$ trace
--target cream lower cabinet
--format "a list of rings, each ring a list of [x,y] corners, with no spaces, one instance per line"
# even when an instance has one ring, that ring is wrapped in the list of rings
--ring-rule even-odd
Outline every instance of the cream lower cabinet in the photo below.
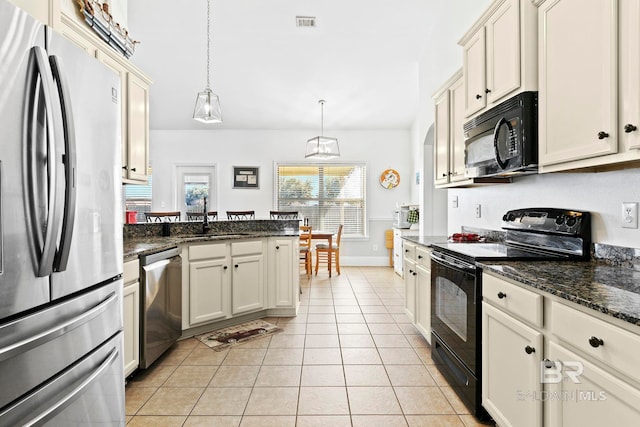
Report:
[[[545,293],[534,292],[528,287],[504,278],[485,273],[483,277],[482,329],[483,333],[482,364],[483,384],[482,395],[483,405],[499,426],[591,427],[640,425],[640,367],[637,362],[640,351],[640,328],[636,326]]]
[[[404,240],[403,248],[404,251],[403,270],[405,289],[405,304],[404,309],[405,313],[413,323],[415,319],[416,301],[416,279],[417,275],[415,257],[416,244]]]
[[[268,244],[268,294],[267,298],[268,302],[268,309],[275,310],[274,314],[278,314],[278,309],[283,309],[282,313],[292,314],[289,309],[293,309],[297,311],[300,299],[298,254],[299,252],[299,239],[295,238],[270,238]]]
[[[231,293],[232,295],[232,315],[236,315],[258,310],[265,308],[265,288],[266,280],[265,269],[264,240],[255,240],[234,242],[230,243],[231,249],[232,279]]]
[[[430,257],[431,249],[419,245],[416,249],[416,267],[415,296],[415,306],[414,325],[427,341],[431,344],[431,278]]]
[[[135,259],[124,263],[124,270],[123,309],[124,331],[124,374],[126,378],[137,369],[139,365],[139,330],[140,306],[139,260]]]
[[[482,350],[482,388],[482,404],[500,427],[538,427],[542,425],[542,387],[539,374],[543,351],[543,334],[504,312],[486,303],[482,303],[482,330],[483,335]]]
[[[225,319],[231,316],[230,299],[231,292],[230,285],[231,275],[229,269],[230,260],[227,243],[218,243],[214,244],[190,245],[188,249],[189,286],[188,293],[189,311],[188,326],[190,326],[212,321]]]

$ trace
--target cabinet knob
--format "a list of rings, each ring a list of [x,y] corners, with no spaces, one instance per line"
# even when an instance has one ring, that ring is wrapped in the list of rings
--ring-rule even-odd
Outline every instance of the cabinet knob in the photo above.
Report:
[[[240,266],[237,264],[235,264],[234,267],[237,268]]]
[[[411,274],[415,273],[414,272],[414,271],[410,269],[409,272]]]
[[[126,171],[128,168],[125,164],[123,167],[122,165],[122,169]]]
[[[601,140],[609,137],[610,136],[607,132],[601,131],[598,134],[598,139],[602,139]]]
[[[594,348],[604,345],[604,344],[603,340],[594,336],[591,336],[589,340],[589,344]]]
[[[482,97],[482,95],[478,94],[476,94],[476,99],[481,99]]]
[[[136,172],[136,168],[131,168],[132,173],[133,172]]]
[[[535,348],[534,348],[530,346],[526,346],[525,348],[525,352],[528,354],[531,354],[535,352]]]
[[[279,250],[279,246],[276,246],[275,249],[278,250]]]
[[[629,133],[633,132],[637,130],[637,126],[636,126],[632,124],[626,124],[624,127],[624,129],[625,133]]]
[[[492,91],[490,89],[486,88],[485,91],[486,94],[490,93]]]
[[[546,358],[543,361],[543,367],[549,369],[555,367],[555,362]]]
[[[416,272],[412,272],[412,275],[415,276],[418,274]]]
[[[418,259],[423,259],[422,255],[418,255]]]
[[[499,299],[503,299],[506,298],[507,295],[501,291],[497,293],[497,295]]]
[[[224,265],[226,266],[223,266],[224,271],[225,270],[228,269],[228,266]]]
[[[442,177],[446,177],[447,175],[448,174],[444,173],[443,172]]]

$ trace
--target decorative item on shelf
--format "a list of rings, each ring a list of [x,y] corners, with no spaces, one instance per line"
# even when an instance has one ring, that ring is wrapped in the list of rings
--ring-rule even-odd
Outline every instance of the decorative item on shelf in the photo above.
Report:
[[[396,170],[392,169],[385,169],[380,176],[379,181],[382,186],[387,189],[392,189],[398,186],[400,182],[400,175]]]
[[[411,224],[415,224],[418,223],[419,219],[419,210],[417,209],[409,209],[407,216],[407,222]]]
[[[94,31],[102,39],[118,52],[129,59],[133,54],[135,49],[135,45],[141,42],[132,39],[129,35],[128,30],[113,20],[113,18],[109,11],[109,6],[108,2],[100,3],[94,0],[77,0],[81,13],[84,15],[85,21]]]
[[[337,138],[327,137],[323,136],[323,106],[326,101],[322,99],[318,101],[321,106],[321,131],[320,136],[312,138],[307,141],[305,158],[327,159],[332,159],[340,156],[340,153]]]
[[[205,123],[222,123],[222,117],[220,103],[218,95],[212,92],[210,88],[210,50],[211,38],[210,25],[211,27],[210,5],[211,1],[207,0],[207,67],[206,65],[207,81],[204,91],[198,93],[194,110],[193,117],[196,120]]]

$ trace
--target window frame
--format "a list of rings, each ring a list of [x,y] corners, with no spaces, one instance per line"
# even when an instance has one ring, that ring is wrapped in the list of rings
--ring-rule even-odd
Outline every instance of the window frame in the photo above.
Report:
[[[321,168],[325,167],[330,168],[347,168],[349,167],[360,168],[362,173],[361,182],[362,199],[337,199],[317,197],[303,200],[317,200],[319,210],[323,200],[360,200],[362,205],[360,218],[355,224],[356,229],[358,226],[357,222],[361,224],[359,234],[348,230],[354,227],[348,227],[346,222],[342,237],[351,240],[362,240],[368,238],[368,230],[367,210],[368,200],[367,187],[368,179],[366,162],[361,161],[347,162],[289,162],[291,161],[282,162],[274,161],[274,169],[273,204],[275,210],[286,210],[285,207],[280,208],[280,200],[279,196],[280,184],[279,180],[281,167]],[[318,176],[320,177],[322,171],[318,170]],[[304,216],[304,212],[300,213]],[[326,231],[330,231],[328,227]]]

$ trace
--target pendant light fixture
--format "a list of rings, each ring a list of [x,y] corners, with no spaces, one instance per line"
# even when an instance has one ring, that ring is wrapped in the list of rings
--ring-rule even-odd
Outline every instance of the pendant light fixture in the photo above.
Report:
[[[337,138],[327,137],[323,136],[323,106],[326,101],[322,99],[318,101],[321,106],[321,131],[320,136],[312,138],[307,141],[305,158],[327,159],[332,159],[340,156],[340,153]]]
[[[210,4],[211,0],[207,0],[207,66],[206,70],[207,76],[207,82],[205,90],[198,93],[194,110],[193,117],[196,120],[205,123],[218,123],[222,122],[221,108],[218,95],[214,94],[210,88],[210,45],[211,41],[210,30],[210,23],[211,19],[210,8]]]

